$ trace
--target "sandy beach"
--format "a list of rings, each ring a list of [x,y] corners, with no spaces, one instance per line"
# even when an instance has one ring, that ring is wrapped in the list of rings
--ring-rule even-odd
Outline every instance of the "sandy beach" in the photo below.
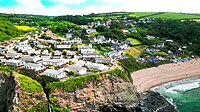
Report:
[[[131,74],[133,79],[133,83],[135,87],[136,87],[138,92],[142,93],[148,91],[153,87],[164,84],[165,83],[169,82],[183,79],[195,76],[200,76],[200,59],[193,59],[193,60],[186,62],[175,63],[169,64],[161,65],[157,67],[149,68],[141,70],[134,72]]]

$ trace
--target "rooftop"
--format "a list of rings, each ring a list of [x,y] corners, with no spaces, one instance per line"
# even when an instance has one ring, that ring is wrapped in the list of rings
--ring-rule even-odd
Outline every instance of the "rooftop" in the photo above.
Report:
[[[64,71],[51,69],[48,69],[44,71],[44,73],[48,73],[58,75],[61,73],[65,72]]]

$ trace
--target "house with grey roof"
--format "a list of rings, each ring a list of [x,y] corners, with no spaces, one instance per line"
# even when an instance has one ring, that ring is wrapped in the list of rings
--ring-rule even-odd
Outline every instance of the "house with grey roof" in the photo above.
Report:
[[[48,50],[44,50],[43,52],[42,50],[41,58],[44,59],[50,59],[51,57],[51,55]]]
[[[26,63],[24,66],[25,69],[28,69],[36,71],[41,71],[45,69],[45,67],[43,65],[31,63]]]
[[[43,75],[55,78],[59,78],[60,79],[65,77],[66,75],[66,73],[64,71],[51,69],[48,69],[44,71]]]
[[[98,63],[111,63],[112,61],[112,59],[108,58],[95,58],[95,62]]]
[[[4,54],[7,53],[8,50],[6,48],[2,47],[0,47],[0,54]]]
[[[55,46],[57,50],[58,49],[71,49],[71,44],[67,45],[69,44],[64,44],[62,45],[57,45]]]
[[[3,63],[7,60],[5,58],[0,58],[0,63]]]
[[[74,71],[78,73],[80,75],[88,74],[87,73],[87,69],[86,68],[72,65],[70,67],[69,65],[66,69],[66,71],[71,72],[69,71]]]
[[[90,47],[88,46],[79,46],[77,47],[79,52],[80,51],[82,50],[80,49],[90,49]]]
[[[9,52],[6,54],[6,58],[8,58],[17,59],[22,57],[22,54],[13,52]]]
[[[61,59],[62,57],[62,53],[60,51],[56,50],[56,52],[55,50],[52,56],[53,59]]]
[[[95,51],[93,52],[82,53],[82,56],[83,60],[92,60],[96,58],[99,58],[100,56],[100,54]]]
[[[22,59],[22,61],[35,63],[41,60],[42,59],[38,56],[23,56]]]
[[[84,65],[88,68],[98,69],[97,70],[103,71],[108,69],[108,66],[101,64],[88,62],[89,63],[87,63]]]
[[[96,32],[96,29],[95,29],[89,28],[91,29],[87,29],[86,32],[88,34],[90,34]]]
[[[61,66],[65,64],[64,60],[60,59],[50,59],[48,60],[43,60],[42,63],[43,65],[48,66]]]
[[[12,60],[7,60],[5,61],[5,65],[17,67],[20,67],[24,65],[26,63],[24,61],[20,60],[10,59]]]

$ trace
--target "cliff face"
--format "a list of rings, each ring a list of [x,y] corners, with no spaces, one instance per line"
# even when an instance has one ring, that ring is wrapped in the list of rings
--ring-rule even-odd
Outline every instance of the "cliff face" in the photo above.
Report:
[[[62,91],[61,89],[56,89],[51,95],[51,97],[57,98],[59,102],[59,106],[62,108],[67,106],[71,106],[70,111],[73,112],[80,111],[91,112],[104,111],[102,112],[117,111],[128,112],[132,112],[136,111],[136,107],[139,96],[138,94],[131,83],[123,80],[123,79],[115,77],[111,75],[106,75],[106,76],[101,79],[103,80],[96,80],[89,82],[84,86],[73,92]]]
[[[64,91],[59,85],[51,94],[50,92],[49,101],[47,100],[44,92],[40,84],[34,80],[26,76],[15,73],[13,75],[9,75],[1,71],[0,76],[0,111],[8,112],[31,111],[43,111],[47,112],[49,110],[60,112],[78,112],[76,111],[83,112],[124,112],[150,112],[154,111],[163,112],[176,112],[174,106],[168,103],[163,97],[156,93],[151,92],[145,95],[140,95],[136,90],[132,84],[132,82],[126,81],[119,77],[114,75],[106,74],[98,78],[87,81],[80,87],[74,91]]]
[[[32,87],[31,85],[37,82],[31,79],[29,80],[26,79],[28,77],[24,76],[23,76],[19,74],[9,75],[3,72],[1,72],[0,75],[0,111],[9,112],[16,112],[23,111],[27,108],[38,104],[40,102],[44,100],[46,100],[45,97],[45,95],[41,87],[41,91],[39,91],[36,87],[35,89],[27,88],[25,87]],[[23,80],[19,79],[23,77]],[[24,79],[24,77],[27,77],[25,79]],[[26,80],[27,80],[27,82],[25,81],[24,80]],[[40,86],[39,84],[38,86]]]
[[[13,76],[11,75],[9,75],[3,72],[1,72],[0,75],[0,111],[11,111],[13,108],[13,101],[16,91],[15,93],[16,83]]]

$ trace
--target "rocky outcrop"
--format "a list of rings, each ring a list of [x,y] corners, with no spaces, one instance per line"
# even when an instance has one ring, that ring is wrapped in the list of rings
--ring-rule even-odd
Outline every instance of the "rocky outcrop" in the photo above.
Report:
[[[45,95],[43,91],[35,93],[35,92],[30,91],[26,89],[20,85],[20,81],[18,80],[19,74],[10,75],[4,72],[1,72],[0,75],[0,108],[0,112],[16,112],[23,111],[27,108],[38,104],[40,102],[46,100]],[[27,87],[30,86],[31,83],[28,83],[24,82],[23,84],[27,86]]]
[[[165,98],[158,93],[156,93],[151,91],[142,96],[141,97],[140,101],[139,106],[142,110],[144,112],[177,112],[177,111],[173,105],[168,102]]]
[[[65,107],[70,105],[71,109],[70,108],[71,112],[83,111],[86,112],[95,112],[99,111],[106,112],[113,111],[128,112],[132,112],[136,111],[137,102],[139,97],[139,95],[136,91],[131,83],[120,78],[108,74],[102,79],[104,80],[96,80],[89,82],[84,86],[74,92],[70,92],[59,90],[61,89],[56,89],[51,95],[51,97],[56,97],[60,103],[60,107]]]
[[[5,111],[5,112],[13,110],[13,100],[15,96],[16,92],[15,89],[17,85],[16,84],[15,79],[14,81],[14,76],[8,74],[4,72],[0,72],[0,111]]]
[[[176,112],[174,106],[167,102],[167,100],[157,93],[150,92],[144,95],[139,94],[134,87],[131,82],[122,79],[115,75],[105,74],[100,77],[96,79],[93,79],[85,83],[85,84],[74,91],[65,91],[58,87],[49,95],[49,102],[47,99],[44,92],[37,86],[41,86],[38,82],[28,77],[19,74],[9,75],[3,72],[0,75],[0,97],[0,111],[9,112],[30,111],[28,110],[35,111],[46,111],[54,109],[59,112],[59,111],[82,112]],[[50,104],[52,108],[48,108],[48,104]]]

